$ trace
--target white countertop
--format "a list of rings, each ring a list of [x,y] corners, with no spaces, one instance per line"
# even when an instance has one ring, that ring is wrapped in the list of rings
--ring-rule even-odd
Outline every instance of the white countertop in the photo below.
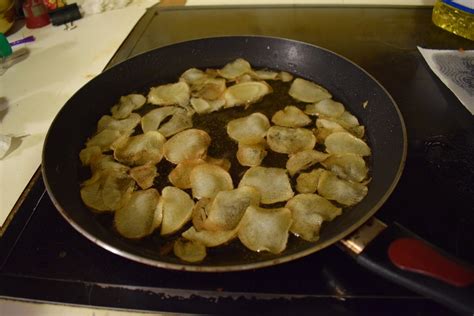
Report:
[[[33,34],[37,40],[22,46],[29,48],[30,54],[28,58],[10,68],[0,79],[0,97],[6,99],[8,108],[0,113],[0,134],[18,136],[13,142],[11,151],[0,161],[0,227],[2,226],[18,198],[40,164],[42,147],[49,126],[58,111],[79,88],[102,71],[126,37],[149,6],[156,4],[157,0],[140,0],[125,8],[85,17],[75,22],[76,28],[67,32],[62,26],[55,27],[51,25],[38,29],[31,30],[24,27],[9,37],[10,42]]]

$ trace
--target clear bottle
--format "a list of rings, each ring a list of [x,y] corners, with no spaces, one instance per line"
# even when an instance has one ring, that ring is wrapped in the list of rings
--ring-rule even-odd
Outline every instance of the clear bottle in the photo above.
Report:
[[[433,8],[432,19],[434,24],[446,30],[455,34],[474,41],[474,0],[437,0]]]

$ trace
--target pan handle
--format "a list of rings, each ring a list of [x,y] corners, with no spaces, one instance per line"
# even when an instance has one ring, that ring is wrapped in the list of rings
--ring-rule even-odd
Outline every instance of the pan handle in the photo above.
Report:
[[[435,246],[430,244],[397,223],[387,226],[373,218],[368,228],[363,226],[350,237],[341,242],[350,248],[358,263],[368,268],[374,272],[401,285],[430,298],[460,313],[474,315],[474,267],[459,261]],[[362,246],[356,247],[352,246],[356,240],[362,240]]]

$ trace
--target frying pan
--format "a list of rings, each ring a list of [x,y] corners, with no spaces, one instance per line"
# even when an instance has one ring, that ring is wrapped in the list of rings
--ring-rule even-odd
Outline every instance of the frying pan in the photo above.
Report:
[[[383,204],[394,189],[401,175],[406,155],[407,141],[403,119],[394,101],[383,87],[365,71],[347,59],[323,48],[301,42],[280,38],[239,36],[202,39],[179,43],[154,50],[132,58],[102,73],[83,87],[68,101],[55,118],[48,132],[43,150],[42,171],[47,190],[54,204],[67,221],[83,235],[98,245],[112,252],[136,261],[158,267],[191,271],[215,272],[254,269],[290,261],[310,254],[339,241],[348,248],[357,261],[376,272],[463,312],[474,312],[474,298],[471,285],[474,280],[474,275],[470,268],[445,254],[412,234],[395,225],[386,228],[384,224],[374,219],[364,225]],[[147,93],[150,86],[176,81],[180,74],[190,68],[217,68],[237,58],[243,58],[249,61],[254,68],[266,68],[285,71],[320,84],[331,92],[334,99],[340,101],[357,117],[366,128],[368,142],[372,149],[370,165],[372,178],[366,198],[360,203],[324,225],[317,243],[309,243],[291,237],[287,249],[279,255],[246,251],[235,245],[212,249],[205,261],[198,264],[183,263],[171,255],[162,255],[157,249],[161,246],[158,236],[153,236],[139,242],[122,238],[111,229],[109,220],[90,211],[82,202],[79,195],[80,185],[84,178],[78,155],[88,137],[95,133],[97,119],[109,112],[120,96],[135,92]],[[421,258],[413,253],[424,253]]]

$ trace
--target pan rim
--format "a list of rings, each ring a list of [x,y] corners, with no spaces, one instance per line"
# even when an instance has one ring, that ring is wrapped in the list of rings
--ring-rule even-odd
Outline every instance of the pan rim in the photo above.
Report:
[[[407,152],[407,135],[405,123],[403,117],[397,104],[393,98],[383,85],[364,69],[348,58],[328,49],[310,43],[281,37],[250,35],[238,35],[232,36],[205,37],[172,43],[168,45],[160,46],[154,49],[138,54],[107,69],[102,73],[107,72],[132,59],[138,58],[143,55],[149,54],[157,49],[186,44],[206,40],[243,39],[270,39],[288,42],[297,43],[301,45],[310,46],[326,52],[346,61],[361,71],[381,89],[385,95],[391,102],[396,111],[400,123],[403,140],[403,145],[400,162],[394,177],[389,186],[380,199],[360,218],[352,223],[350,227],[323,242],[314,244],[312,247],[298,252],[277,258],[267,260],[254,263],[221,266],[217,265],[181,264],[159,261],[139,255],[125,251],[102,240],[95,236],[75,221],[61,205],[54,194],[52,189],[48,181],[44,163],[45,159],[46,146],[53,126],[65,107],[63,106],[54,119],[51,124],[45,139],[42,154],[42,161],[41,168],[46,189],[51,200],[58,211],[78,232],[97,245],[106,250],[122,257],[151,266],[161,268],[181,271],[200,272],[232,272],[250,270],[267,267],[301,258],[316,252],[334,244],[343,239],[361,226],[375,214],[386,201],[393,192],[397,185],[403,172],[406,160]]]

